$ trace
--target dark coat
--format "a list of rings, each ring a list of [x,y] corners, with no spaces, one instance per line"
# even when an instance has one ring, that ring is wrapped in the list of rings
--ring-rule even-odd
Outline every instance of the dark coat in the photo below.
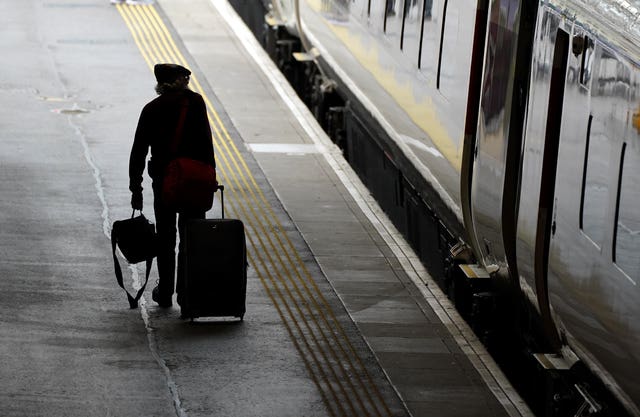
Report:
[[[135,135],[129,163],[130,190],[134,192],[141,191],[146,158],[149,148],[151,149],[151,159],[149,163],[149,174],[153,181],[161,184],[167,164],[173,159],[179,156],[184,156],[207,163],[215,167],[215,162],[211,131],[204,101],[201,95],[190,90],[186,90],[166,92],[145,105],[141,113]],[[187,110],[180,140],[176,152],[172,154],[170,148],[175,136],[182,108],[186,104]]]

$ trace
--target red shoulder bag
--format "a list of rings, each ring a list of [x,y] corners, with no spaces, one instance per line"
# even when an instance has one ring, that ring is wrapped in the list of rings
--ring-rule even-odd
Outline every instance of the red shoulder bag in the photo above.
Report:
[[[162,195],[163,202],[177,211],[207,211],[212,207],[214,195],[217,185],[215,168],[207,163],[186,157],[175,157],[167,166],[163,180]],[[186,101],[182,109],[173,141],[170,148],[172,154],[176,153],[181,137],[187,111]]]

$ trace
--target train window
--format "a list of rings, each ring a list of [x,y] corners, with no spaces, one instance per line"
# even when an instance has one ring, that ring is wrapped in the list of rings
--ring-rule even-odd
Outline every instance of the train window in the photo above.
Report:
[[[472,19],[472,14],[467,12],[464,7],[460,2],[448,1],[445,0],[443,8],[443,18],[436,84],[437,88],[441,90],[442,94],[450,100],[461,102],[460,98],[462,95],[466,99],[468,80],[465,73],[462,68],[468,69],[468,61],[461,65],[459,63],[461,59],[467,59],[472,52],[472,42],[471,38],[472,32],[463,27],[461,23]],[[460,85],[465,85],[463,90]]]
[[[389,36],[393,38],[400,38],[402,27],[403,21],[402,23],[403,12],[405,8],[405,0],[385,0],[385,16],[383,30]]]
[[[605,133],[605,125],[596,118],[591,125],[590,136],[587,142],[588,147],[585,162],[583,182],[584,186],[582,206],[582,230],[597,246],[601,248],[605,232],[605,217],[609,200],[608,179],[608,170],[611,151],[611,142]]]
[[[577,79],[582,86],[588,89],[591,76],[591,69],[594,56],[594,46],[593,42],[589,37],[582,33],[579,32],[574,35],[572,42],[572,49],[573,55],[577,58],[577,62],[574,75],[577,73]]]
[[[584,41],[582,55],[581,60],[580,84],[588,88],[591,77],[591,68],[593,60],[594,53],[593,48],[593,41],[588,37],[584,35]]]
[[[580,229],[584,229],[584,209],[585,193],[586,181],[587,165],[589,154],[590,145],[591,128],[593,120],[593,115],[589,115],[587,130],[585,149],[585,153],[583,167],[582,188],[581,197],[579,217],[579,225]]]
[[[405,0],[404,3],[402,11],[401,35],[400,40],[400,49],[402,50],[404,46],[405,28],[407,16],[407,12],[409,5],[409,4],[413,2],[413,0]]]
[[[618,186],[618,198],[614,244],[613,260],[619,268],[634,280],[640,278],[640,211],[638,207],[640,203],[640,159],[640,139],[633,143],[623,145],[620,161],[620,174]]]
[[[402,27],[402,34],[400,46],[405,55],[415,66],[419,66],[419,57],[421,34],[425,0],[406,0],[405,2]]]
[[[421,39],[419,47],[419,56],[418,67],[424,72],[435,77],[437,60],[440,45],[439,41],[441,33],[441,27],[439,23],[440,19],[436,18],[439,10],[441,0],[426,0],[424,3],[422,24],[421,31]]]
[[[351,4],[345,6],[345,11],[349,11],[353,16],[365,25],[369,23],[369,19],[371,14],[371,0],[352,0]]]
[[[404,16],[406,12],[407,3],[413,0],[386,0],[385,13],[384,32],[389,42],[397,48],[402,48],[402,39],[404,27]]]
[[[442,58],[445,34],[447,11],[448,0],[444,0],[443,14],[440,41],[440,45],[438,57],[438,63],[436,83],[436,88],[440,90],[440,82],[442,66]]]
[[[363,10],[362,15],[367,17],[363,17],[363,21],[368,25],[371,30],[377,34],[385,31],[385,25],[388,9],[387,5],[389,0],[367,0],[367,6],[368,10]]]
[[[422,51],[422,47],[424,38],[424,30],[425,26],[426,14],[428,11],[430,19],[431,14],[432,0],[424,0],[421,23],[420,26],[419,40],[418,47],[418,68],[421,68]]]

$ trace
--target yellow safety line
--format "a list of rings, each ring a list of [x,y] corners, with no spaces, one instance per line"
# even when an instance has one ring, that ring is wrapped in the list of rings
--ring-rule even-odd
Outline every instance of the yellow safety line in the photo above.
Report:
[[[242,177],[242,181],[237,178],[234,170],[230,170],[235,183],[239,186],[242,182],[257,204],[260,205],[261,200],[267,209],[267,214],[262,211],[262,215],[269,215],[275,220],[276,224],[272,225],[270,217],[265,218],[270,229],[272,228],[284,235],[289,247],[293,252],[298,263],[293,262],[287,249],[280,238],[279,234],[275,233],[276,239],[290,264],[285,264],[278,251],[276,251],[280,265],[284,268],[289,280],[295,288],[295,292],[304,299],[299,287],[286,266],[293,266],[298,279],[304,287],[306,292],[312,300],[316,307],[322,309],[297,268],[299,265],[316,290],[319,297],[333,320],[333,325],[329,323],[324,315],[319,315],[332,332],[333,336],[338,337],[333,331],[335,325],[348,344],[348,348],[355,356],[370,383],[374,386],[378,398],[387,412],[389,411],[387,406],[361,361],[342,328],[338,323],[334,313],[319,290],[287,235],[283,230],[273,210],[256,182],[218,115],[214,107],[206,96],[196,77],[192,75],[192,81],[205,100],[210,113],[209,117],[215,137],[220,140],[213,139],[217,145],[221,143],[228,154],[221,153],[224,165],[230,168],[230,164],[227,157],[231,158],[236,169]],[[119,5],[118,8],[150,68],[152,64],[139,40],[141,31],[137,26],[131,23],[134,19],[137,24],[143,27],[144,34],[143,39],[155,42],[153,46],[155,54],[154,58],[162,58],[155,62],[177,62],[186,66],[186,62],[180,53],[166,27],[153,6],[135,6],[131,8]],[[294,304],[316,344],[320,346],[318,339],[301,311],[298,303],[284,281],[283,277],[279,274],[279,280]],[[267,248],[261,237],[262,235],[266,236],[272,247],[276,247],[263,223],[259,221],[259,226],[263,233],[256,233],[262,247]],[[249,216],[244,205],[241,209],[249,221],[251,228],[256,229],[252,219],[260,218],[251,204],[250,209],[254,217]],[[322,328],[316,320],[315,324],[332,352],[333,357],[337,359],[336,353]],[[351,359],[338,339],[335,339],[344,356],[343,359],[349,362],[350,367],[359,375],[355,366],[351,363]],[[358,378],[360,385],[369,399],[378,415],[380,415],[375,403],[371,397],[367,386]],[[264,261],[258,252],[259,262],[271,279],[271,283],[276,283]],[[300,327],[288,304],[285,305],[300,333],[304,336],[304,332]],[[277,308],[299,350],[301,350],[279,307]],[[260,273],[260,278],[274,304],[273,296],[264,277]],[[308,303],[304,303],[309,314],[315,321],[315,316]],[[327,381],[321,366],[319,366],[327,385],[335,397],[331,384]],[[368,412],[360,397],[356,395],[357,399],[364,412]],[[277,264],[271,256],[270,251],[266,251],[269,260],[273,266]],[[248,200],[245,189],[239,187],[244,200]],[[275,287],[282,300],[286,303],[286,299],[277,286]],[[339,380],[332,366],[328,366],[333,377]],[[258,248],[253,241],[252,234],[248,234],[249,239],[254,248]],[[341,361],[339,362],[343,375],[348,376]],[[350,378],[346,377],[351,389],[356,390]],[[236,158],[233,156],[234,152],[238,157],[244,170],[239,167]],[[329,363],[324,350],[320,350],[322,357]],[[308,345],[308,340],[303,339],[315,359],[313,351]],[[341,384],[340,383],[341,392],[349,398]],[[220,167],[222,176],[226,177],[225,170]],[[247,172],[251,186],[242,171]],[[231,191],[235,195],[237,190],[232,186]],[[312,371],[312,377],[318,385],[315,375]],[[258,190],[260,198],[256,196],[254,190]],[[233,202],[231,213],[236,211]],[[355,412],[353,405],[349,402],[350,408]],[[130,13],[136,11],[141,13]],[[224,135],[220,134],[221,129]],[[308,369],[309,364],[305,363]]]
[[[151,70],[153,67],[153,60],[149,58],[149,57],[144,48],[141,44],[140,41],[137,27],[133,26],[127,14],[122,10],[122,6],[118,4],[116,6],[124,20],[126,25],[132,34],[134,41],[138,47],[145,61]]]

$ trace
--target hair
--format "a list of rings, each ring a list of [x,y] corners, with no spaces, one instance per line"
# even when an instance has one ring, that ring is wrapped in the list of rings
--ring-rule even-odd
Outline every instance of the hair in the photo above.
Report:
[[[179,91],[187,88],[187,84],[183,83],[185,82],[179,78],[169,83],[166,82],[158,83],[155,88],[156,93],[160,95],[168,92],[175,91]]]

